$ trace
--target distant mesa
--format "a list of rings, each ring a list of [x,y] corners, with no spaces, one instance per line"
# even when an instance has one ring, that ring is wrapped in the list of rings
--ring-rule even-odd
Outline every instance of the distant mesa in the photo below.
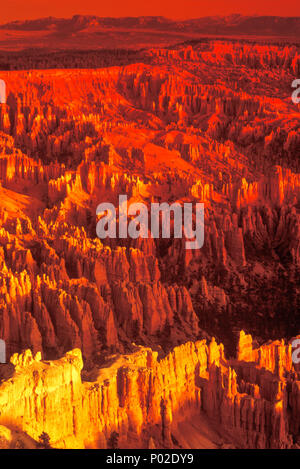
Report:
[[[0,26],[0,40],[2,49],[13,50],[32,47],[39,48],[45,47],[52,48],[76,49],[127,48],[142,48],[156,44],[167,45],[205,36],[238,37],[249,38],[268,37],[285,39],[295,42],[299,42],[300,32],[300,17],[254,16],[244,16],[235,14],[228,16],[212,16],[178,21],[159,16],[123,17],[117,18],[86,15],[75,15],[71,18],[61,18],[49,17],[31,20],[9,22]],[[5,33],[10,29],[10,34]],[[109,29],[109,37],[106,36]],[[130,30],[130,34],[124,34]],[[16,32],[17,38],[12,32]]]

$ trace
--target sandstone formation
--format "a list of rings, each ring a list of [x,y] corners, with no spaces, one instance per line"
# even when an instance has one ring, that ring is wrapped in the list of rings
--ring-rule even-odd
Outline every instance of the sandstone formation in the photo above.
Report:
[[[299,299],[300,235],[299,107],[289,99],[292,76],[300,71],[299,47],[291,45],[268,45],[209,40],[200,43],[139,51],[139,63],[96,69],[9,71],[0,73],[7,86],[7,101],[0,108],[0,339],[4,340],[10,365],[0,365],[0,432],[7,445],[14,445],[17,430],[24,433],[21,444],[35,444],[42,432],[48,433],[55,447],[105,447],[113,431],[118,431],[122,447],[172,447],[198,444],[181,439],[192,416],[217,428],[219,423],[229,437],[222,443],[254,448],[291,448],[299,440],[299,371],[291,362],[291,339],[299,334]],[[102,201],[118,205],[120,195],[126,195],[130,203],[205,203],[204,246],[198,250],[186,250],[186,238],[139,238],[119,237],[100,240],[96,235],[96,208]],[[56,425],[56,413],[63,415],[61,425]],[[222,446],[221,437],[215,436],[214,446]]]
[[[119,433],[121,447],[149,447],[150,440],[158,447],[177,447],[172,435],[181,419],[196,419],[201,424],[206,414],[213,422],[217,422],[221,434],[226,434],[238,448],[292,448],[299,431],[300,374],[291,363],[291,346],[283,342],[272,342],[255,349],[252,345],[252,338],[241,331],[237,359],[226,360],[223,345],[218,345],[213,337],[209,344],[204,340],[193,343],[189,342],[176,347],[163,358],[158,359],[158,354],[149,348],[139,347],[130,355],[116,355],[108,359],[101,367],[80,376],[83,365],[81,352],[78,348],[68,352],[63,358],[53,361],[42,361],[39,353],[34,358],[29,350],[20,355],[14,354],[11,359],[14,369],[12,376],[0,385],[0,400],[1,422],[9,421],[11,426],[17,426],[36,441],[42,432],[47,432],[54,447],[64,448],[73,447],[105,447],[113,430]]]

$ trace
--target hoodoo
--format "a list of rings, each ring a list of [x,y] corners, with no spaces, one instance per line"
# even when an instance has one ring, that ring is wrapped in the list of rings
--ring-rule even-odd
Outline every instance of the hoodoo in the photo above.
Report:
[[[0,84],[0,188],[0,448],[79,448],[110,449],[108,463],[142,465],[135,448],[150,449],[154,457],[159,449],[205,449],[300,449],[300,376],[299,283],[300,253],[300,107],[292,98],[292,82],[300,76],[299,18],[217,17],[181,22],[153,17],[100,18],[79,15],[68,20],[51,18],[0,25],[0,79],[6,84],[6,101]],[[230,30],[236,39],[225,38]],[[225,36],[213,38],[216,30]]]

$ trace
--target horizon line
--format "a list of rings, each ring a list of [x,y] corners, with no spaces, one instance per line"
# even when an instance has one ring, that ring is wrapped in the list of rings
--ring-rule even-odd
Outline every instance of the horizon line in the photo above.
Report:
[[[211,15],[195,16],[187,18],[174,17],[170,17],[162,15],[129,15],[113,16],[109,15],[105,16],[100,16],[96,14],[85,14],[78,13],[68,16],[55,16],[51,15],[45,16],[40,16],[23,19],[18,19],[10,20],[0,24],[0,27],[8,24],[20,22],[25,22],[41,20],[49,19],[64,20],[72,19],[76,17],[90,17],[92,18],[107,19],[144,18],[161,18],[166,20],[183,22],[200,19],[211,18],[228,18],[232,17],[251,18],[289,18],[291,19],[300,18],[300,15],[280,15],[252,14],[232,13],[225,15],[220,14]]]

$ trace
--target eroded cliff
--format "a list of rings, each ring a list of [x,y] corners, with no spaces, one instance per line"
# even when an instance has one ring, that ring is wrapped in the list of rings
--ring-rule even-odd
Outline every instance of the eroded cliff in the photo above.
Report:
[[[39,353],[34,358],[29,350],[20,355],[12,355],[11,364],[1,367],[2,378],[6,376],[6,380],[0,384],[0,423],[11,429],[20,429],[37,442],[42,431],[48,433],[53,448],[92,447],[105,448],[113,431],[119,433],[119,447],[139,447],[148,448],[150,444],[158,448],[181,447],[180,442],[175,437],[178,433],[178,426],[192,419],[205,428],[208,420],[215,433],[214,437],[218,441],[211,441],[211,447],[231,443],[233,447],[262,448],[294,448],[299,435],[300,421],[300,389],[299,372],[293,367],[291,357],[291,345],[283,342],[273,342],[257,348],[252,346],[252,338],[242,331],[240,335],[237,358],[233,360],[226,360],[223,345],[218,345],[214,338],[210,341],[187,342],[175,348],[163,358],[158,359],[158,354],[149,348],[139,347],[131,354],[110,356],[102,366],[81,374],[83,364],[80,349],[69,351],[63,358],[53,361],[42,361]],[[185,441],[193,448],[193,437],[185,434]]]

